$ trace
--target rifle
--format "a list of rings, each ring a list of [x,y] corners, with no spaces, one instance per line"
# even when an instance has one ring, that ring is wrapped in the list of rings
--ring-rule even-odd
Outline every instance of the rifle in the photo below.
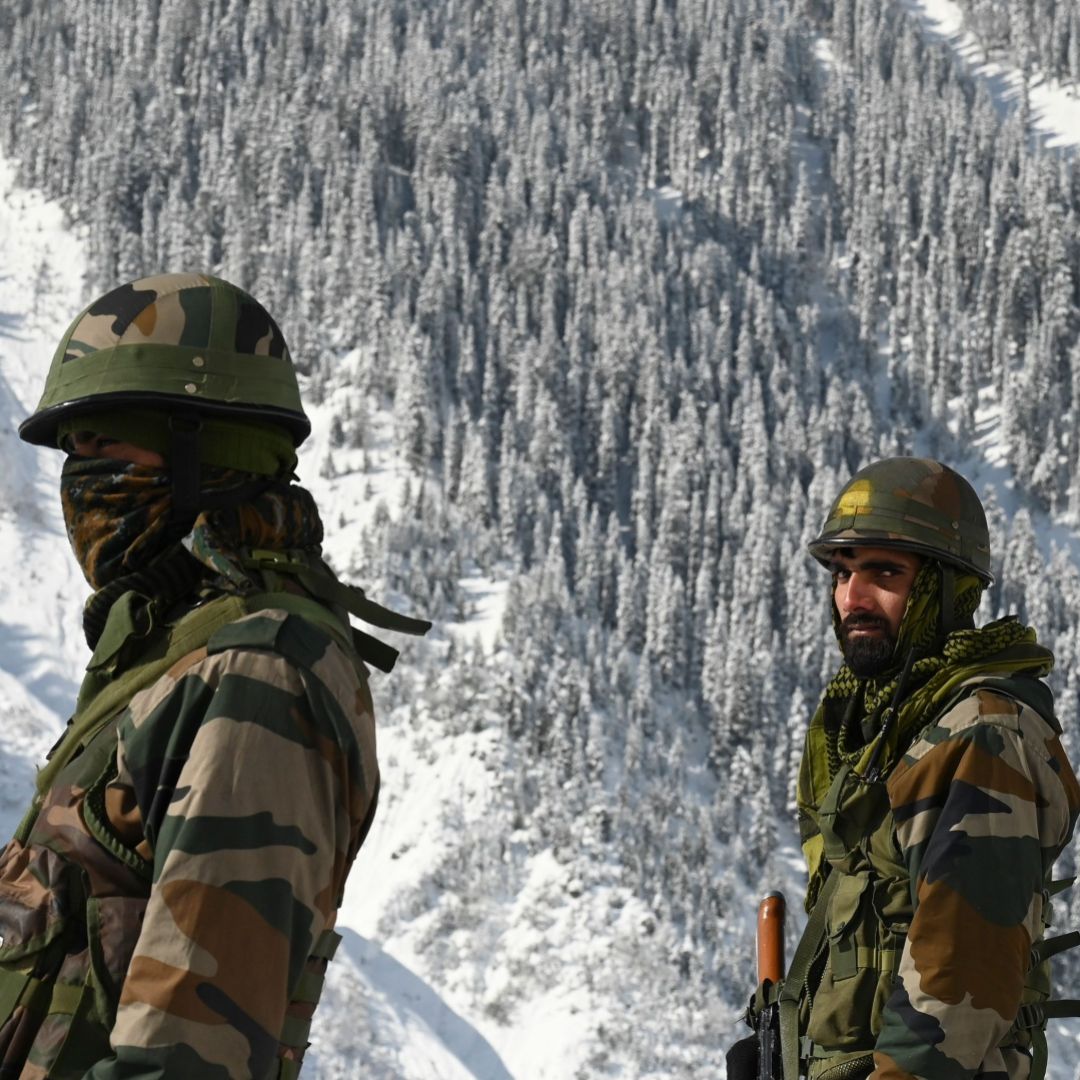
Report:
[[[757,1080],[777,1080],[775,1067],[780,1055],[779,1042],[779,1006],[776,999],[777,989],[782,981],[785,969],[784,942],[785,899],[782,893],[775,891],[767,894],[759,904],[757,920],[757,974],[762,1003],[757,1019],[756,1032],[758,1045],[757,1064]]]

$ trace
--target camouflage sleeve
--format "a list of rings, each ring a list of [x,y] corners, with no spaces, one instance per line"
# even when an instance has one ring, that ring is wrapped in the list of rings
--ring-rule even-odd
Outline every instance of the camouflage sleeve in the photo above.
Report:
[[[263,1077],[275,1074],[285,1013],[317,935],[332,926],[346,876],[373,810],[377,784],[373,721],[366,686],[342,652],[302,620],[276,619],[282,629],[306,649],[310,663],[301,667],[274,650],[232,647],[195,653],[134,700],[121,723],[116,778],[107,790],[107,812],[118,835],[127,836],[152,873],[151,892],[111,1036],[116,1058],[100,1063],[87,1076],[100,1080],[200,1077]],[[274,623],[276,613],[260,613],[262,623]]]
[[[1041,930],[1044,880],[1073,829],[1080,800],[1076,780],[1053,729],[1034,711],[998,694],[980,690],[958,704],[913,745],[888,782],[900,845],[910,874],[914,911],[894,989],[886,1004],[875,1052],[875,1080],[921,1077],[931,1080],[966,1080],[978,1073],[1003,1076],[1027,1072],[1022,1062],[1009,1061],[998,1045],[1015,1019],[1029,966],[1029,948]]]

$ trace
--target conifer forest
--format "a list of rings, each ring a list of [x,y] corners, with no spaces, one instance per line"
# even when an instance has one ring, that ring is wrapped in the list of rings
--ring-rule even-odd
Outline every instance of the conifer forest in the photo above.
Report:
[[[424,976],[493,1027],[528,1031],[541,991],[566,986],[580,996],[577,1077],[718,1077],[753,983],[752,904],[777,884],[800,906],[793,780],[808,716],[840,659],[830,622],[828,577],[805,552],[838,488],[866,461],[899,453],[938,456],[971,477],[988,502],[997,576],[978,618],[1017,612],[1057,654],[1052,682],[1073,762],[1080,758],[1080,186],[1076,155],[1039,137],[1026,94],[1002,102],[901,0],[76,0],[10,0],[0,7],[0,142],[26,184],[60,201],[87,241],[87,301],[117,283],[164,270],[205,269],[247,288],[273,312],[302,368],[305,397],[329,424],[317,481],[351,499],[323,508],[335,566],[381,600],[442,623],[468,624],[480,580],[506,588],[501,627],[490,646],[446,632],[407,645],[396,673],[373,684],[378,714],[433,762],[472,739],[489,781],[482,803],[440,810],[440,846],[382,921],[385,935],[406,934]],[[1080,90],[1080,8],[1063,0],[961,0],[965,22],[989,56]],[[336,1016],[323,1022],[322,1076],[394,1076],[374,1031]],[[399,498],[354,521],[384,436],[409,473]],[[1064,928],[1080,925],[1080,887],[1058,904]],[[1076,1025],[1050,1033],[1075,1069]],[[1080,976],[1076,959],[1055,962],[1063,991]],[[558,899],[535,884],[538,860],[551,867]]]

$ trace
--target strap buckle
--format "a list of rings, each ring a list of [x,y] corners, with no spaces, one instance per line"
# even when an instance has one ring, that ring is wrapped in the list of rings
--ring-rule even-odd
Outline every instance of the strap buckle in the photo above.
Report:
[[[1027,1003],[1020,1006],[1013,1027],[1022,1030],[1040,1029],[1046,1026],[1046,1014],[1041,1004],[1037,1003]]]

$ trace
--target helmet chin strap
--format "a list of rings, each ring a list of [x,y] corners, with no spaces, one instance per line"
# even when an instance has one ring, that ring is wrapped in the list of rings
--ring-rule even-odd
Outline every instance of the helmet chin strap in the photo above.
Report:
[[[200,510],[200,490],[201,486],[199,440],[203,422],[196,412],[170,413],[169,422],[171,441],[172,504],[170,524],[176,526],[191,525]]]
[[[263,477],[251,480],[219,493],[203,492],[201,485],[200,440],[202,420],[198,413],[191,411],[171,413],[169,417],[172,487],[172,505],[168,527],[180,538],[188,533],[201,512],[244,503],[257,497],[270,488],[279,484],[287,485],[287,480],[275,477]]]
[[[939,563],[940,581],[940,613],[941,635],[943,640],[956,629],[955,616],[956,571],[951,565],[944,563]]]

